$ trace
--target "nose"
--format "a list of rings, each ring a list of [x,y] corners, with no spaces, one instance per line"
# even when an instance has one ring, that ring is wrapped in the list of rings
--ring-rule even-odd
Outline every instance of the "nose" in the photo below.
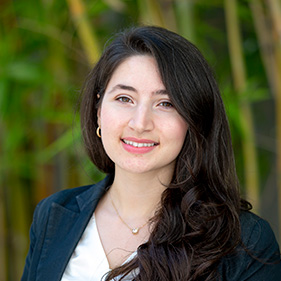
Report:
[[[146,131],[151,131],[154,127],[153,117],[153,113],[151,111],[148,106],[137,106],[133,112],[131,117],[129,121],[129,127],[134,130],[138,133],[142,133]]]

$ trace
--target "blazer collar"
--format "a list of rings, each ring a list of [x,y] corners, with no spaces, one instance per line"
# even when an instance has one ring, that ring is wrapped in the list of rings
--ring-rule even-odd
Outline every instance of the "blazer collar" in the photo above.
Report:
[[[75,204],[69,204],[71,207],[61,205],[57,203],[52,203],[52,205],[49,216],[40,259],[37,270],[38,275],[36,279],[41,281],[45,280],[60,281],[69,260],[85,229],[96,207],[99,200],[106,191],[106,188],[112,183],[113,177],[109,176],[97,184],[92,186],[82,193],[76,196],[76,207],[72,206]]]
[[[93,206],[94,204],[94,210],[99,200],[111,185],[113,181],[114,176],[112,175],[108,175],[101,181],[94,185],[90,188],[84,192],[76,196],[77,203],[79,207],[80,211],[82,211],[90,205]]]

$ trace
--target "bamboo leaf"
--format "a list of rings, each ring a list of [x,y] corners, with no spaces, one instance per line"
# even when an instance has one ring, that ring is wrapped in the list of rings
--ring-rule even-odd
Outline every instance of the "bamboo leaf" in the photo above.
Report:
[[[81,136],[81,132],[73,131],[73,129],[69,129],[64,133],[56,140],[47,147],[41,152],[39,153],[37,158],[38,162],[42,164],[48,162],[53,157],[68,147],[72,146],[74,142],[78,140]]]
[[[42,80],[42,76],[40,67],[36,65],[29,62],[23,61],[16,61],[11,63],[6,66],[6,72],[7,78],[8,78],[19,81],[20,82],[37,82]]]

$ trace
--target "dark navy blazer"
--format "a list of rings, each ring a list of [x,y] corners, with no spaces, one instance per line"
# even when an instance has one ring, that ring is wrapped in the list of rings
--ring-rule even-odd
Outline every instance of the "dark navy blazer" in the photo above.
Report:
[[[23,275],[21,281],[60,281],[70,258],[84,231],[96,207],[99,200],[106,191],[106,187],[110,186],[112,182],[112,177],[107,177],[96,185],[87,186],[61,191],[45,199],[38,204],[34,213],[34,217],[30,232],[30,246]],[[223,259],[219,267],[219,273],[222,280],[233,281],[253,281],[257,280],[262,281],[281,281],[281,268],[279,247],[272,231],[268,223],[260,218],[249,212],[243,212],[240,217],[242,230],[242,241],[255,258],[242,249],[237,249],[236,253],[228,256]],[[266,264],[269,260],[276,263]]]

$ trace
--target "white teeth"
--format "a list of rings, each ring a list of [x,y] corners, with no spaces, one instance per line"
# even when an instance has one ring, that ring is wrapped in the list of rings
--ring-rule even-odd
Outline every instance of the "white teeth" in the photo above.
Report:
[[[155,145],[155,143],[139,143],[131,141],[130,141],[123,139],[124,143],[129,144],[127,145],[131,145],[135,147],[151,147]]]

